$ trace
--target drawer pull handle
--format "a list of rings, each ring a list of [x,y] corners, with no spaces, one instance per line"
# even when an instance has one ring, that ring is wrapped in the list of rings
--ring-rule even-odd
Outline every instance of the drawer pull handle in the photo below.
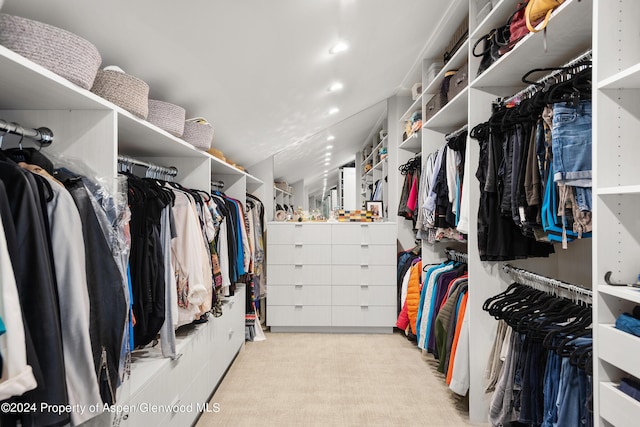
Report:
[[[361,288],[366,289],[370,288],[369,287],[369,285],[367,284],[361,284]]]
[[[361,266],[361,268],[366,269],[370,268],[369,267],[369,265],[365,263],[362,263]]]
[[[299,248],[303,247],[303,244],[302,243],[296,243],[293,245],[297,248]]]
[[[367,304],[361,304],[361,309],[368,309],[369,307],[369,305]]]
[[[361,243],[361,247],[364,248],[368,248],[369,246],[369,244],[367,243]]]
[[[300,288],[300,290],[303,286],[303,284],[295,284],[294,287],[296,288]]]
[[[296,269],[300,268],[299,269],[303,268],[303,265],[301,264],[295,264],[294,268],[295,267]]]
[[[303,307],[303,305],[301,304],[296,304],[293,306],[297,309],[302,309]]]

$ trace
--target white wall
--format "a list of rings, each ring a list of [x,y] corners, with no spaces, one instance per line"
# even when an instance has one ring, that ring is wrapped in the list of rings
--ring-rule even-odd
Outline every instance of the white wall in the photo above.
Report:
[[[248,171],[257,178],[261,179],[264,183],[264,190],[263,192],[264,196],[262,200],[265,208],[266,221],[273,221],[274,211],[274,192],[273,188],[274,178],[274,158],[271,156],[263,161],[248,168]]]

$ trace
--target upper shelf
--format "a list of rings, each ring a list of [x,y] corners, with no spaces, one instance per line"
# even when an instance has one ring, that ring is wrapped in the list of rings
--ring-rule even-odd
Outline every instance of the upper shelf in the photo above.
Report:
[[[421,137],[420,139],[421,132],[416,132],[402,142],[397,148],[401,149],[416,153],[421,151]]]
[[[407,110],[400,118],[400,122],[404,122],[410,119],[410,118],[414,113],[415,112],[422,109],[422,102],[423,94],[420,94],[418,97]]]
[[[424,124],[423,128],[444,132],[449,132],[458,128],[467,123],[468,117],[468,100],[469,88],[467,86],[432,117]]]
[[[448,62],[443,67],[431,82],[424,88],[423,97],[430,97],[440,92],[440,88],[446,72],[452,70],[457,70],[467,62],[469,45],[469,40],[467,39],[460,48]]]
[[[500,96],[507,96],[512,94],[515,89],[528,86],[521,81],[523,75],[532,69],[549,67],[560,66],[573,59],[591,47],[592,21],[592,0],[568,0],[554,11],[548,24],[546,38],[547,52],[545,52],[545,35],[543,31],[536,33],[530,33],[521,40],[512,51],[499,58],[490,68],[472,81],[471,86],[475,88],[493,88],[490,92]],[[474,58],[471,73],[476,73],[479,59]]]
[[[118,106],[72,83],[58,75],[0,45],[0,92],[3,96],[0,100],[0,109],[23,110],[97,110],[114,111],[117,115],[118,153],[135,157],[172,157],[211,158],[212,168],[217,172],[246,175],[248,181],[259,185],[262,181],[198,149],[148,122],[137,117]]]
[[[598,89],[640,89],[640,64],[636,64],[598,83]]]
[[[506,24],[511,15],[515,12],[518,3],[513,0],[501,0],[480,23],[475,28],[471,30],[471,34],[470,39],[474,41],[474,45],[476,40],[492,31],[494,29]],[[478,47],[480,52],[482,45]]]
[[[630,185],[626,186],[622,186],[608,187],[598,188],[596,192],[600,195],[640,195],[640,185]]]
[[[81,88],[56,74],[4,47],[0,46],[0,87],[1,98],[0,103],[0,108],[18,110],[112,110],[110,103],[87,90]]]

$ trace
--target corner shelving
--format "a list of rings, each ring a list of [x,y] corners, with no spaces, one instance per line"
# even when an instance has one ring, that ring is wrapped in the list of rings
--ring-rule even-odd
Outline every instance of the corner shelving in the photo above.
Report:
[[[428,121],[424,123],[423,128],[447,131],[448,130],[453,130],[467,123],[468,99],[469,88],[466,87],[444,106],[432,117]]]
[[[423,97],[428,102],[431,96],[437,95],[440,91],[440,87],[446,73],[447,72],[453,70],[457,70],[467,62],[469,46],[469,39],[467,39],[460,48],[444,66],[431,82],[424,88]]]
[[[400,143],[399,148],[405,150],[417,153],[421,151],[421,131],[419,131],[414,133],[410,136]]]

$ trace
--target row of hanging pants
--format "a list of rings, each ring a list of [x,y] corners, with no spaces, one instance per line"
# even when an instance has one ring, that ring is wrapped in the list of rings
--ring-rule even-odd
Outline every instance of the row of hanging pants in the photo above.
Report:
[[[591,365],[593,341],[591,329],[591,307],[582,305],[537,291],[523,285],[513,284],[505,293],[487,301],[483,308],[499,319],[496,335],[486,370],[488,381],[486,392],[491,394],[489,420],[492,426],[524,425],[537,427],[570,426],[593,426]],[[508,299],[510,294],[516,298]]]

